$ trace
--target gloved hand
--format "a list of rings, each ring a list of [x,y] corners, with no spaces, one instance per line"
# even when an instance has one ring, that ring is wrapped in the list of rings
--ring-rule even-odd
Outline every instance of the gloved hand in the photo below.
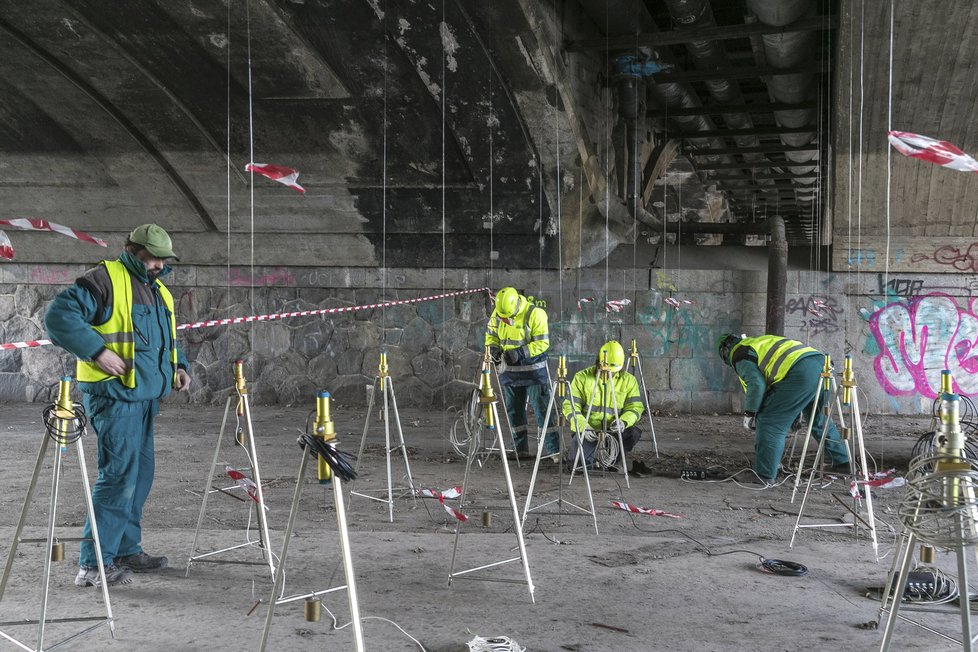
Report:
[[[516,365],[520,360],[520,349],[510,349],[503,352],[503,358],[508,365]]]
[[[615,419],[609,424],[608,429],[609,433],[618,434],[622,433],[625,429],[625,424],[619,419]]]
[[[502,359],[501,356],[501,350],[497,347],[490,347],[489,351],[490,359],[494,365],[499,365]]]
[[[598,441],[598,434],[592,429],[589,428],[583,431],[582,436],[585,441],[594,442]]]
[[[743,424],[744,428],[750,431],[754,431],[756,427],[756,412],[745,412]]]

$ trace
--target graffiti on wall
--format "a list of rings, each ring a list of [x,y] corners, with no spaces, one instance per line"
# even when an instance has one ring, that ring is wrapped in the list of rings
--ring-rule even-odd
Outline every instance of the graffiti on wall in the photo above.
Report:
[[[972,243],[965,250],[953,245],[947,245],[937,248],[932,254],[924,253],[915,253],[911,258],[911,262],[933,261],[941,265],[949,266],[958,271],[971,272],[978,272],[978,243]]]
[[[916,297],[908,301],[890,303],[876,310],[869,318],[870,330],[880,349],[874,361],[875,373],[882,388],[891,395],[909,395],[917,393],[934,399],[939,394],[941,373],[945,368],[951,372],[957,392],[970,395],[978,392],[978,298],[966,298],[967,306],[961,307],[953,297],[943,293],[932,293]]]
[[[923,280],[917,279],[893,278],[884,283],[884,274],[877,274],[878,289],[880,294],[889,297],[901,297],[908,298],[919,295],[923,288]]]
[[[795,299],[789,299],[786,304],[786,314],[794,318],[801,318],[800,329],[811,336],[837,332],[841,329],[839,316],[843,314],[843,309],[835,298],[824,296],[809,296]]]

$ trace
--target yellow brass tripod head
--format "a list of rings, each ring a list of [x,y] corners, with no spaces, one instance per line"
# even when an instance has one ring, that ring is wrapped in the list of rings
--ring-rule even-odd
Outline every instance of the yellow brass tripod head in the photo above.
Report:
[[[331,394],[326,390],[319,392],[316,398],[316,418],[313,430],[313,436],[318,437],[326,441],[330,441],[336,439],[334,423],[331,418],[330,409]],[[328,482],[331,478],[332,472],[327,463],[320,455],[318,458],[318,479],[321,484]]]
[[[843,394],[842,404],[847,406],[852,404],[852,390],[857,387],[852,364],[852,356],[846,354],[842,376]]]

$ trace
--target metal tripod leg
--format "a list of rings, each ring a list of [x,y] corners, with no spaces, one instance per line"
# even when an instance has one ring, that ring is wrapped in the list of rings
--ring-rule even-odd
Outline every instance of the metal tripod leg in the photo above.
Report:
[[[652,414],[651,402],[649,399],[649,394],[644,376],[640,358],[635,347],[635,340],[632,340],[633,352],[629,359],[625,370],[628,371],[633,359],[634,359],[634,365],[638,375],[643,401],[648,419],[654,452],[657,459],[659,458],[656,435]]]
[[[251,565],[267,565],[271,577],[275,576],[276,564],[271,549],[267,519],[267,513],[250,409],[250,405],[247,393],[232,392],[227,399],[221,427],[217,437],[213,458],[202,493],[202,501],[185,575],[189,576],[191,565],[195,563],[217,563]],[[253,507],[259,527],[259,538],[256,542],[247,535],[250,531],[250,514],[246,534],[246,542],[202,553],[198,551],[199,534],[203,526],[209,495],[216,492],[227,493],[223,489],[212,488],[231,409],[232,402],[236,403],[235,412],[240,411],[245,418],[246,431],[236,431],[237,444],[244,446],[239,437],[247,437],[246,455],[249,461],[249,469],[254,477],[257,499]],[[216,559],[217,555],[257,544],[261,551],[263,562],[258,562]]]
[[[562,507],[565,503],[569,506],[592,516],[595,533],[598,534],[597,518],[587,468],[583,468],[584,479],[589,502],[590,510],[563,499],[562,493],[563,487],[564,455],[563,439],[558,432],[560,442],[559,455],[558,498],[531,508],[531,503],[537,475],[541,461],[544,443],[545,435],[540,437],[534,466],[523,512],[521,523],[524,528],[528,512],[538,510],[551,504],[557,503],[558,514],[563,514]],[[568,397],[570,393],[570,385],[566,380],[562,381],[557,380],[551,387],[551,398],[549,403],[541,432],[546,433],[555,407],[559,388],[563,384]],[[582,447],[581,436],[575,432],[578,442],[578,454]],[[571,402],[572,408],[572,418],[576,417],[576,409]]]
[[[313,598],[347,588],[348,599],[354,635],[355,651],[362,652],[365,648],[354,574],[345,509],[340,480],[334,473],[331,479],[345,576],[347,584],[301,595],[286,597],[281,597],[284,581],[284,571],[290,543],[296,520],[309,454],[303,450],[282,548],[279,558],[279,566],[276,574],[259,648],[260,652],[264,652],[277,605]]]
[[[411,472],[407,451],[392,378],[388,377],[377,376],[371,390],[359,451],[357,457],[355,469],[358,475],[365,448],[371,416],[375,403],[376,387],[379,382],[383,397],[384,405],[382,414],[380,418],[384,421],[385,437],[385,447],[387,482],[387,500],[361,492],[353,490],[354,486],[351,482],[349,505],[351,505],[354,494],[368,499],[386,503],[389,510],[389,521],[393,523],[393,509],[394,503],[392,474],[390,418],[392,408],[397,434],[397,447],[402,453],[408,482],[413,502],[417,504],[416,490]]]
[[[51,649],[88,633],[104,624],[109,626],[110,634],[114,639],[114,622],[107,582],[101,581],[100,586],[106,612],[105,616],[62,618],[48,619],[47,613],[53,545],[62,462],[62,445],[69,430],[66,421],[74,420],[55,414],[59,441],[55,447],[55,453],[46,537],[42,539],[22,539],[21,537],[50,439],[47,433],[43,437],[25,499],[0,581],[0,602],[3,598],[19,543],[46,543],[46,549],[38,619],[0,622],[0,626],[37,624],[37,645],[33,648],[1,630],[0,637],[25,650],[38,650]],[[105,577],[105,570],[88,477],[83,444],[80,437],[72,443],[76,444],[88,518],[90,525],[100,579]],[[96,621],[94,624],[45,649],[44,640],[46,623],[81,622]],[[71,395],[65,378],[62,382],[62,396]],[[59,542],[87,540],[79,537],[59,538]],[[72,410],[70,403],[66,410]]]
[[[460,535],[461,521],[456,521],[453,549],[448,583],[450,587],[454,579],[464,579],[524,583],[528,586],[531,602],[535,602],[534,591],[525,545],[515,493],[504,446],[502,431],[490,423],[487,427],[490,431],[494,431],[504,472],[519,552],[520,556],[461,571],[455,571]],[[524,572],[524,581],[480,575],[470,575],[479,571],[497,567],[515,561],[521,562]],[[470,441],[460,500],[460,505],[464,503],[472,461],[475,456],[474,437]],[[498,423],[498,413],[495,402],[487,405],[492,414],[494,423]]]

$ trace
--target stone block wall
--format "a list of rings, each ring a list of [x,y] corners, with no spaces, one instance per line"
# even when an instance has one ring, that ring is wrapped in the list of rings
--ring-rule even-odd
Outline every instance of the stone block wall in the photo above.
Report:
[[[328,389],[342,405],[363,405],[377,371],[381,351],[386,351],[400,406],[461,406],[476,386],[482,354],[482,338],[490,304],[484,292],[380,308],[360,308],[385,301],[410,300],[490,285],[487,272],[396,269],[387,273],[359,268],[227,268],[183,266],[170,279],[180,322],[309,310],[358,308],[342,312],[180,331],[179,339],[191,364],[193,391],[168,400],[221,404],[232,387],[232,360],[243,359],[253,401],[257,404],[310,404],[317,390]],[[592,270],[566,271],[494,270],[493,287],[514,284],[547,310],[551,325],[552,372],[558,355],[566,355],[571,373],[592,363],[597,349],[607,339],[619,339],[627,349],[635,339],[647,388],[657,408],[674,413],[738,412],[741,392],[734,375],[715,355],[717,338],[724,332],[762,333],[765,319],[766,273],[762,271],[682,270]],[[839,370],[845,355],[852,355],[864,409],[889,413],[927,413],[937,393],[941,369],[950,367],[961,394],[978,394],[978,279],[961,275],[902,275],[789,272],[786,303],[786,333],[832,355]],[[43,314],[50,299],[84,270],[83,266],[10,264],[0,265],[0,341],[6,343],[44,339]],[[62,374],[74,375],[74,359],[55,346],[0,351],[0,401],[50,401]],[[605,307],[608,300],[617,302],[618,312]]]

